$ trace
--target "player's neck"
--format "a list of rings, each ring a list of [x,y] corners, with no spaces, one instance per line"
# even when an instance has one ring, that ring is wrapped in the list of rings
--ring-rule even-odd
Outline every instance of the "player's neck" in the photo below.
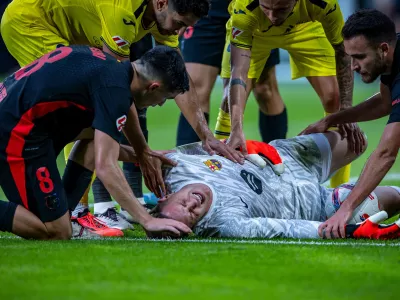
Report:
[[[387,68],[385,72],[385,74],[390,74],[392,70],[392,66],[395,58],[394,55],[396,54],[395,49],[395,47],[390,47],[389,50],[388,57]],[[400,59],[399,57],[398,59]]]
[[[142,22],[145,28],[150,27],[151,24],[156,20],[154,10],[153,0],[149,0],[148,3],[148,4],[143,15]]]

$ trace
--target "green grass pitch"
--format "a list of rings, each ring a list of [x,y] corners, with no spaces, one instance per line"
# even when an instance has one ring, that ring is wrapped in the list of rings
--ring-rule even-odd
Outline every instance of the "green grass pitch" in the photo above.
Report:
[[[75,299],[80,297],[98,299],[311,299],[395,299],[399,285],[399,242],[333,241],[299,241],[280,239],[270,241],[256,240],[204,240],[193,238],[182,241],[146,241],[143,231],[137,226],[135,232],[127,232],[125,238],[114,240],[75,240],[63,242],[48,242],[26,241],[16,238],[9,234],[0,234],[0,299]],[[289,137],[296,135],[310,123],[322,117],[323,112],[317,97],[309,85],[295,84],[282,84],[279,89],[287,105],[289,117]],[[171,100],[162,108],[149,108],[148,115],[150,146],[154,149],[169,149],[175,145],[176,127],[179,111]],[[366,153],[353,164],[351,176],[357,178],[366,160],[378,143],[386,120],[361,124],[369,139],[369,147]],[[247,139],[258,139],[258,114],[256,102],[251,98],[248,103],[245,116],[245,131]],[[356,104],[377,91],[377,85],[368,86],[356,84],[354,99]],[[212,96],[210,126],[214,126],[222,88],[217,85]],[[398,160],[383,184],[390,185],[400,185],[400,164]],[[61,156],[58,161],[61,170],[65,167]],[[5,198],[0,189],[0,200]]]

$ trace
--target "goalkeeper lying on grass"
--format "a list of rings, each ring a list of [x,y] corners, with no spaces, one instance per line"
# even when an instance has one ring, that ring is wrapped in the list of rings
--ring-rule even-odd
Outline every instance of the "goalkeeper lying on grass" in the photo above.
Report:
[[[167,154],[169,158],[178,162],[177,166],[166,170],[165,181],[170,194],[160,200],[158,206],[153,210],[156,216],[180,221],[192,228],[197,235],[205,237],[268,238],[278,237],[297,238],[330,238],[332,233],[319,231],[319,225],[336,212],[352,188],[351,184],[343,185],[335,189],[326,188],[321,185],[337,170],[355,160],[359,156],[349,150],[347,139],[342,140],[336,131],[322,134],[314,134],[283,140],[275,140],[268,145],[263,143],[247,141],[249,152],[258,153],[271,159],[263,169],[248,161],[243,165],[235,164],[222,157],[210,156],[202,149],[200,144],[191,144],[178,148],[178,152]],[[400,210],[400,189],[396,187],[382,187],[377,188],[354,212],[350,223],[359,223],[383,209],[391,217]],[[382,239],[400,237],[400,229],[396,223],[385,229],[368,221],[362,226],[348,226],[347,237],[361,237]],[[365,152],[366,144],[365,140],[362,147]],[[378,221],[383,218],[380,214]]]

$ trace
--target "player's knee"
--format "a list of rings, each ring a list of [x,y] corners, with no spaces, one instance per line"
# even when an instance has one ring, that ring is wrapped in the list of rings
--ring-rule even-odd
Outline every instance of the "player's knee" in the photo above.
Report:
[[[69,212],[63,215],[63,216],[52,222],[45,223],[45,226],[47,230],[48,238],[48,239],[55,240],[66,240],[71,239],[72,235],[72,229]]]
[[[56,240],[67,240],[71,239],[72,235],[72,230],[71,226],[63,226],[62,228],[52,229],[47,231],[47,239]]]
[[[273,98],[273,93],[271,85],[267,82],[257,82],[253,90],[254,95],[257,100],[259,99],[263,99],[264,101],[262,102],[268,101]]]

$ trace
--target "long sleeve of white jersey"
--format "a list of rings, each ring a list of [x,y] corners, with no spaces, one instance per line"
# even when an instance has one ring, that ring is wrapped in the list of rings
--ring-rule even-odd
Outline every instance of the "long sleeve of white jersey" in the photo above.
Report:
[[[213,219],[203,230],[199,227],[198,234],[207,237],[213,236],[218,237],[252,238],[274,238],[278,237],[285,238],[308,239],[316,239],[320,238],[318,234],[318,228],[321,222],[296,219],[287,220],[287,219],[263,218],[254,218],[229,214],[223,214]]]

